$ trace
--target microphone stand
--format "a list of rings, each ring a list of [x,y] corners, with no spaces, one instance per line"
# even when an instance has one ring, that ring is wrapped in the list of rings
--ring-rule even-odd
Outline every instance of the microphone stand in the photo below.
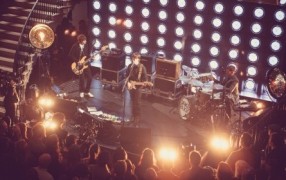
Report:
[[[129,74],[128,74],[127,78],[126,78],[122,89],[123,103],[123,121],[122,125],[124,128],[125,124],[125,115],[126,103],[125,90],[128,82],[133,71],[134,64],[132,64],[130,68]]]

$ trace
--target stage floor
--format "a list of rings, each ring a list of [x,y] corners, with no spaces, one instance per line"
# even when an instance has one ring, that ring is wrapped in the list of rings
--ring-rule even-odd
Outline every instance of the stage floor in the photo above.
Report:
[[[151,147],[155,148],[163,146],[171,146],[181,148],[179,147],[192,145],[198,148],[205,148],[210,137],[221,132],[228,133],[230,132],[216,129],[211,122],[211,113],[207,111],[204,112],[204,117],[191,120],[182,120],[179,115],[178,101],[171,101],[151,95],[143,94],[141,104],[141,113],[142,111],[141,121],[138,127],[136,127],[128,122],[131,116],[130,109],[131,111],[130,99],[128,91],[126,89],[123,94],[121,87],[115,88],[102,84],[100,80],[93,78],[91,91],[94,95],[94,98],[80,98],[78,90],[78,80],[73,80],[63,83],[59,86],[62,91],[67,93],[67,98],[75,100],[79,104],[88,107],[94,107],[99,111],[111,114],[121,118],[125,122],[117,123],[115,126],[120,128],[125,127],[133,129],[135,131],[131,131],[130,138],[134,138],[132,133],[140,133],[142,129],[147,129],[151,131]],[[241,120],[242,120],[250,116],[251,114],[247,112],[241,112]],[[231,121],[238,120],[239,116],[234,116]]]

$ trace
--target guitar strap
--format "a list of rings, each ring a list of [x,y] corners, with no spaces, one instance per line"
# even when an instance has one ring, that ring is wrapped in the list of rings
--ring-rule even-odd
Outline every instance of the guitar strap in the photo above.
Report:
[[[142,70],[143,68],[142,69],[142,64],[140,64],[139,67],[138,80],[141,81]]]

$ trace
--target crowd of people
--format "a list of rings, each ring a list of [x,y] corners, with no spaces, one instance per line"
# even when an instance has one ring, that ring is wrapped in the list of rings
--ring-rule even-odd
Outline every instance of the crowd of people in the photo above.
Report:
[[[181,155],[181,162],[175,161],[157,161],[156,152],[150,147],[146,147],[137,158],[130,158],[128,153],[122,146],[118,146],[115,150],[107,149],[100,146],[96,141],[85,143],[79,141],[79,135],[67,131],[65,117],[64,113],[59,112],[55,112],[52,118],[59,126],[54,129],[47,129],[43,122],[39,121],[28,125],[22,122],[8,125],[4,118],[0,120],[0,175],[1,179],[10,180],[19,180],[23,179],[32,180],[36,179],[43,180],[69,180],[88,179],[97,180],[112,179],[141,180],[163,179],[161,180],[174,179],[192,179],[197,180],[201,179],[220,180],[258,179],[259,180],[268,179],[279,180],[285,179],[285,148],[284,139],[279,128],[269,128],[269,140],[262,152],[253,148],[253,137],[248,133],[242,133],[240,140],[240,147],[232,151],[223,159],[213,164],[209,163],[207,153],[195,150],[190,150],[187,156]]]

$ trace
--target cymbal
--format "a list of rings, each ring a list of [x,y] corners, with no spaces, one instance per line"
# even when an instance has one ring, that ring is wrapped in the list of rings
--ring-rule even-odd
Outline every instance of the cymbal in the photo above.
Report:
[[[195,79],[191,79],[189,82],[189,84],[190,84],[197,87],[202,87],[203,85],[204,84],[200,81]]]
[[[223,90],[224,88],[224,86],[220,84],[214,84],[213,87],[214,90]]]

